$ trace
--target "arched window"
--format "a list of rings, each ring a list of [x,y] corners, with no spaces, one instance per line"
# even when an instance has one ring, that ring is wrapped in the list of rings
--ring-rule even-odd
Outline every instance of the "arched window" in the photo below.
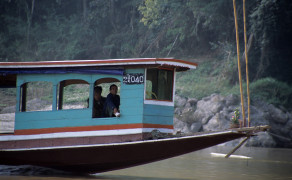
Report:
[[[93,118],[108,117],[112,117],[112,114],[109,115],[107,111],[105,109],[107,108],[103,107],[108,103],[106,103],[106,99],[108,95],[110,92],[110,88],[113,84],[117,86],[118,90],[117,94],[119,97],[121,84],[119,80],[114,78],[103,78],[96,80],[94,84],[95,89],[94,87],[93,99],[94,97],[93,104],[93,112],[92,116]],[[101,90],[101,95],[102,96],[98,95],[100,92]]]
[[[69,79],[71,80],[65,80],[60,82],[58,86],[58,101],[57,99],[58,105],[58,110],[65,109],[81,109],[86,108],[88,107],[89,89],[89,83],[83,80],[73,79]]]
[[[37,82],[29,82],[21,85],[21,95],[20,110],[21,112],[30,111],[51,111],[52,109],[52,98],[53,94],[52,87],[53,87],[51,82],[39,81],[35,81]]]

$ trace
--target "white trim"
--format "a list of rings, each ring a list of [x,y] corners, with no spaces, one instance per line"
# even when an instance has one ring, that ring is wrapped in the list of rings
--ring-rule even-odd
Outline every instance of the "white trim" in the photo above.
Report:
[[[147,68],[144,68],[144,72],[145,70],[144,75],[144,103],[145,105],[146,95],[146,91],[147,85],[146,87],[147,77]]]
[[[119,143],[99,144],[82,145],[64,146],[43,147],[31,148],[10,149],[0,149],[0,153],[2,151],[19,151],[36,150],[40,150],[57,149],[76,148],[92,147],[109,146],[120,146],[133,144],[152,143],[163,141],[175,141],[179,139],[186,139],[203,137],[208,136],[215,136],[220,134],[224,134],[237,133],[231,130],[227,130],[229,131],[219,132],[213,132],[205,134],[199,135],[188,136],[182,137],[160,139],[151,140],[143,141],[125,142]]]
[[[160,105],[165,106],[174,106],[174,102],[172,101],[166,101],[152,100],[144,100],[144,104]]]
[[[173,107],[174,105],[175,97],[176,83],[176,68],[174,69],[173,82],[173,93],[172,97]]]
[[[158,64],[165,65],[175,66],[178,67],[176,66],[180,67],[184,67],[192,69],[196,69],[196,66],[188,64],[177,62],[173,62],[167,61],[169,62],[165,61],[158,61],[160,60],[156,61]]]
[[[3,141],[25,140],[45,139],[65,138],[78,137],[85,137],[102,136],[106,136],[134,134],[139,134],[143,132],[150,132],[155,129],[159,130],[160,132],[167,133],[172,133],[173,131],[172,129],[162,128],[135,128],[133,129],[126,129],[110,130],[90,131],[71,132],[53,133],[42,134],[32,135],[6,135],[0,136],[0,142]]]
[[[196,65],[180,62],[176,62],[174,61],[179,59],[165,58],[131,58],[129,59],[114,59],[94,60],[80,60],[68,61],[70,60],[64,61],[43,61],[39,63],[53,63],[51,64],[45,64],[47,65],[41,64],[28,65],[24,62],[23,64],[19,65],[1,65],[1,62],[0,64],[0,68],[29,68],[50,67],[76,67],[97,66],[105,66],[112,65],[110,66],[129,65],[150,65],[154,64],[167,65],[173,66],[184,67],[191,69],[196,69]],[[128,60],[137,60],[138,62],[132,61],[133,62],[124,62]],[[107,62],[99,63],[103,61],[117,61],[115,62]],[[52,64],[55,63],[62,63],[67,63],[69,64]],[[138,61],[141,60],[150,60],[141,62]],[[91,64],[86,64],[86,63],[94,62]],[[68,63],[73,63],[74,61],[74,64],[70,64]],[[27,62],[30,63],[32,62]]]

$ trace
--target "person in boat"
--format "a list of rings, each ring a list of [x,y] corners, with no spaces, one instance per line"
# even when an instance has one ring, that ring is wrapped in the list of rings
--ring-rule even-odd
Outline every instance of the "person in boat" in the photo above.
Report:
[[[117,95],[118,87],[114,84],[113,83],[110,87],[110,92],[107,97],[105,102],[103,112],[105,117],[112,117],[114,116],[119,117],[120,115],[119,109],[120,103],[120,97],[121,96]]]
[[[100,86],[96,86],[94,89],[94,96],[93,113],[93,117],[95,118],[102,117],[103,113],[104,103],[105,105],[106,98],[101,96],[102,91],[102,87]]]

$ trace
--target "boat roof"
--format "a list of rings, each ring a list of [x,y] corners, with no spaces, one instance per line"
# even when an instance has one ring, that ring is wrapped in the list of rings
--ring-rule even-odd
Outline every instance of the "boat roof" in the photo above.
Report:
[[[88,67],[126,67],[131,66],[135,67],[136,66],[151,67],[155,66],[159,67],[160,66],[167,67],[176,68],[177,71],[185,71],[191,69],[195,69],[198,64],[191,62],[178,59],[168,58],[132,58],[130,59],[115,59],[93,60],[76,60],[54,61],[48,61],[26,62],[0,62],[0,69],[14,69],[25,68],[23,69],[30,68],[61,68]]]
[[[185,71],[190,69],[194,69],[197,67],[197,63],[182,60],[178,59],[168,58],[132,58],[130,59],[115,59],[93,60],[76,60],[54,61],[47,61],[25,62],[0,62],[0,88],[15,87],[16,85],[17,74],[47,74],[70,73],[100,73],[105,74],[109,73],[123,75],[123,69],[130,68],[153,68],[157,67],[166,68],[171,68],[177,71]]]

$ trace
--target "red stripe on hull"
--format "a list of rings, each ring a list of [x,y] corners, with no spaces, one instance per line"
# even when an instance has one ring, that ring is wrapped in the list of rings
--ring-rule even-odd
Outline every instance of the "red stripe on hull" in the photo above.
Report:
[[[14,136],[15,135],[27,135],[46,134],[51,133],[70,132],[91,131],[110,130],[126,129],[145,128],[153,128],[157,129],[160,128],[173,129],[173,125],[169,125],[153,124],[144,124],[138,123],[140,124],[129,124],[111,125],[91,126],[72,127],[54,128],[33,129],[15,130]]]
[[[12,149],[33,148],[49,147],[66,146],[87,145],[97,144],[101,144],[118,143],[122,142],[139,141],[149,138],[149,133],[142,133],[140,134],[122,135],[102,136],[82,137],[78,137],[56,138],[40,139],[26,140],[22,140],[4,141],[0,143],[0,149]]]

